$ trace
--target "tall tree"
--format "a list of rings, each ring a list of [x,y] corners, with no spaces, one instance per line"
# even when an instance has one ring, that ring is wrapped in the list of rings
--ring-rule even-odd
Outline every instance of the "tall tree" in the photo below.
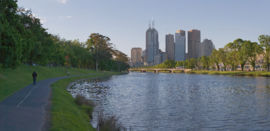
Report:
[[[219,65],[221,61],[220,62],[219,55],[219,51],[215,49],[212,51],[212,53],[210,57],[210,62],[214,65],[215,69],[216,67],[218,71],[220,70],[220,66]]]
[[[110,38],[97,33],[92,33],[86,43],[87,49],[90,51],[94,52],[95,60],[95,65],[97,72],[99,68],[99,63],[105,63],[112,58],[112,46],[111,48],[112,43],[110,43]]]
[[[264,56],[264,60],[267,67],[267,71],[270,71],[270,36],[268,35],[260,35],[258,39],[260,43],[260,44],[264,49],[264,54],[263,52]]]
[[[13,0],[1,0],[0,3],[0,63],[2,63],[2,66],[7,67],[14,67],[18,65],[22,56],[22,43],[21,45],[22,40],[18,29],[22,29],[22,24],[19,23],[19,17],[17,13],[17,1]]]
[[[219,61],[221,61],[222,65],[223,64],[225,72],[227,69],[227,67],[230,61],[230,59],[229,61],[227,55],[228,55],[225,49],[224,48],[220,48],[218,51],[218,55],[217,53]]]
[[[245,56],[241,50],[242,46],[244,42],[245,41],[239,38],[235,40],[234,41],[229,43],[225,46],[225,50],[227,51],[227,56],[230,61],[228,61],[233,71],[234,70],[235,70],[239,63],[240,64],[242,68],[245,65],[246,61]]]
[[[263,52],[263,48],[259,45],[258,44],[257,42],[246,41],[244,44],[245,45],[248,58],[248,60],[251,65],[253,69],[253,71],[255,71],[256,61],[257,55],[261,54]]]

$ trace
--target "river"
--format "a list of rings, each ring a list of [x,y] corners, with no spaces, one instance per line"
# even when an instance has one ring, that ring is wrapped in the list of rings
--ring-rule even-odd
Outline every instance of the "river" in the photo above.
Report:
[[[96,102],[96,107],[93,114],[94,118],[92,124],[95,126],[98,112],[103,112],[105,116],[117,116],[118,122],[127,128],[131,128],[135,131],[168,131],[191,130],[266,130],[270,130],[270,79],[265,77],[244,77],[234,76],[212,75],[185,74],[153,73],[128,73],[130,74],[114,76],[103,82],[97,83],[101,88],[95,91],[80,91],[84,96]],[[76,84],[77,88],[89,88],[92,83],[86,82]]]

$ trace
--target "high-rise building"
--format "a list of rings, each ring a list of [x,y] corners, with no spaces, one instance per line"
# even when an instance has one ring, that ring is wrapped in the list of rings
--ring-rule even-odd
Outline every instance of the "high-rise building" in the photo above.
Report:
[[[146,50],[145,55],[146,61],[148,65],[153,65],[154,63],[154,58],[158,53],[159,55],[159,49],[158,34],[157,30],[154,27],[154,23],[151,23],[149,27],[146,32]]]
[[[177,61],[181,61],[185,60],[185,56],[186,44],[186,40],[185,31],[183,30],[177,30],[175,34],[175,42],[174,55],[175,53],[174,58],[174,60]]]
[[[175,50],[174,52],[175,48],[174,39],[174,35],[172,34],[167,34],[166,37],[166,52],[169,60],[174,60]]]
[[[200,49],[201,35],[199,30],[194,29],[189,31],[188,32],[188,56],[189,60],[191,58],[198,58],[199,56]]]
[[[137,66],[141,66],[143,62],[142,59],[142,49],[140,48],[132,48],[131,51],[131,65],[135,67]]]
[[[210,56],[213,50],[214,48],[215,50],[215,47],[212,41],[208,39],[204,39],[202,43],[201,44],[200,53],[200,57],[203,56]]]

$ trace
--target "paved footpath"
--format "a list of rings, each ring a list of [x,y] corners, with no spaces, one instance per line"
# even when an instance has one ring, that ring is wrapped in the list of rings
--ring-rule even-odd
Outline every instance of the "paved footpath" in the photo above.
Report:
[[[46,130],[47,118],[46,118],[48,115],[46,111],[46,108],[48,108],[50,95],[51,90],[50,85],[58,80],[68,77],[58,77],[40,81],[35,85],[30,85],[20,90],[11,96],[10,96],[0,103],[0,131],[37,131]]]

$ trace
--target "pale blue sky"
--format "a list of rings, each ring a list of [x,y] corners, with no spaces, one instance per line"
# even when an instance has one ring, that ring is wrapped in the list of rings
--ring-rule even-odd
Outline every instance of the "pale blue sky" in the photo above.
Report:
[[[85,41],[91,33],[100,33],[109,37],[118,49],[130,56],[130,51],[132,47],[140,47],[145,48],[145,32],[148,27],[149,20],[153,17],[155,21],[155,26],[159,33],[160,48],[164,51],[165,47],[165,35],[169,33],[175,33],[176,30],[181,29],[186,30],[197,29],[201,30],[201,36],[202,40],[206,38],[211,39],[217,48],[223,47],[227,43],[237,38],[241,38],[256,41],[260,34],[266,34],[270,35],[270,0],[19,0],[18,4],[21,7],[31,9],[36,16],[42,19],[43,24],[45,28],[48,28],[48,32],[58,35],[68,40],[78,39],[81,41]]]

